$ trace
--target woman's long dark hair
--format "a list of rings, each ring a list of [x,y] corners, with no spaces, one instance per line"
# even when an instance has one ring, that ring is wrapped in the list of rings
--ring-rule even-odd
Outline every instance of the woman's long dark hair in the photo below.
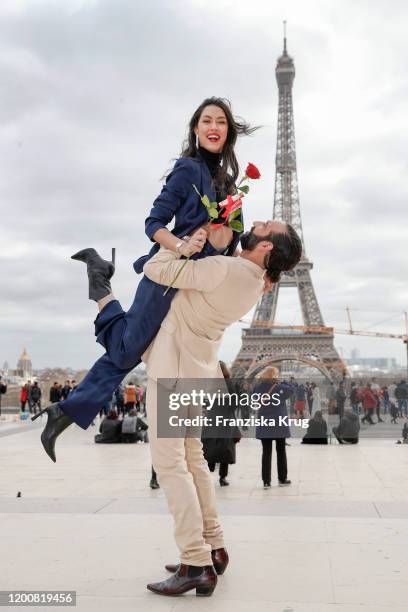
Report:
[[[188,135],[183,144],[182,148],[181,157],[195,157],[197,153],[195,128],[196,128],[204,108],[210,105],[214,105],[223,110],[227,118],[228,128],[227,138],[222,153],[222,162],[219,171],[214,180],[215,187],[220,190],[225,189],[227,193],[231,194],[235,192],[235,186],[239,173],[239,165],[234,150],[238,135],[250,135],[261,126],[252,127],[241,118],[233,116],[229,100],[217,97],[211,97],[205,99],[196,110],[190,120]]]

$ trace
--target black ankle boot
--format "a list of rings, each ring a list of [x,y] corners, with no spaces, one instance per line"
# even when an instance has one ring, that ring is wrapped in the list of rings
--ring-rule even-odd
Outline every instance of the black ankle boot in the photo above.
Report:
[[[44,413],[47,413],[47,423],[41,435],[41,441],[45,451],[52,461],[56,463],[55,448],[55,443],[57,438],[67,427],[73,423],[72,419],[61,410],[58,403],[55,403],[38,413],[31,419],[33,421]]]
[[[112,291],[110,280],[113,275],[115,270],[114,259],[114,249],[112,249],[112,261],[110,262],[102,259],[95,249],[91,248],[87,248],[82,250],[71,256],[72,259],[82,261],[87,264],[87,270],[89,282],[89,299],[97,301],[109,295]]]

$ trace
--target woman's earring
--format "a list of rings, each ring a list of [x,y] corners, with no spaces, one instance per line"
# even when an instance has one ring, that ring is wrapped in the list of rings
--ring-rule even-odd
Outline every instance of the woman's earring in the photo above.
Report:
[[[197,133],[196,135],[196,149],[200,148],[199,147],[199,139]]]

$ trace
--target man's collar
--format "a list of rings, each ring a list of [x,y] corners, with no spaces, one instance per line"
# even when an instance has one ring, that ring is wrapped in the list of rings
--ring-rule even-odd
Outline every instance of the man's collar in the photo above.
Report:
[[[240,260],[243,264],[254,272],[254,274],[260,278],[263,278],[266,271],[266,270],[257,264],[246,258],[240,255],[241,256],[238,256]]]

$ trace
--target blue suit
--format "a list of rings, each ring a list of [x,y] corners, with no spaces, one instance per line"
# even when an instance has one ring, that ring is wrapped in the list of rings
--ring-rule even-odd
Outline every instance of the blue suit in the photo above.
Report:
[[[141,357],[158,332],[161,324],[167,313],[177,289],[172,289],[164,296],[165,287],[158,285],[144,276],[138,285],[133,303],[128,312],[124,312],[118,300],[110,301],[98,315],[95,321],[95,334],[98,342],[105,348],[106,352],[94,365],[83,380],[67,399],[59,404],[64,413],[85,430],[88,427],[105,402],[111,399],[114,391],[126,375],[141,361]],[[152,237],[158,229],[165,228],[174,218],[175,224],[172,233],[180,237],[186,236],[208,221],[207,211],[193,187],[193,183],[202,195],[207,194],[211,201],[216,200],[210,173],[203,159],[198,155],[196,158],[179,158],[167,178],[166,183],[154,204],[145,223],[146,234],[153,241]],[[144,264],[160,249],[159,244],[155,243],[148,254],[140,258],[133,264],[136,273],[141,274]],[[207,242],[202,252],[193,256],[194,259],[221,254]],[[239,234],[234,232],[233,240],[223,254],[232,256],[238,244]]]

